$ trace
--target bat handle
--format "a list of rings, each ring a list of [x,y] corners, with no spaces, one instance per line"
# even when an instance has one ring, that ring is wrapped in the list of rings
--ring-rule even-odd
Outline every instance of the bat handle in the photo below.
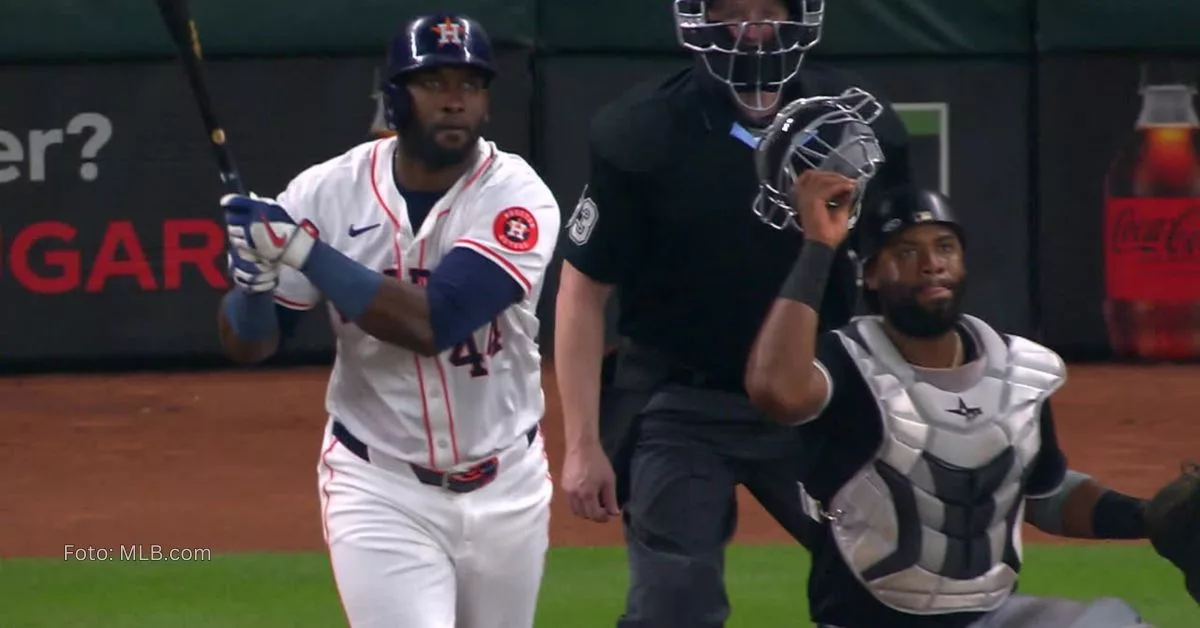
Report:
[[[248,195],[244,184],[236,170],[223,171],[220,175],[221,180],[228,192],[241,195]]]

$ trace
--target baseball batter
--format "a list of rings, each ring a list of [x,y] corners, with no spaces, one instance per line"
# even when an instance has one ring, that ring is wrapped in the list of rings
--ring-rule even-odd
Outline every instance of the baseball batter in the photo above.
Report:
[[[522,157],[502,151],[479,135],[488,114],[488,88],[495,75],[489,39],[480,23],[461,15],[428,15],[410,21],[391,45],[383,88],[388,123],[398,136],[368,142],[300,173],[276,199],[229,195],[224,200],[236,287],[223,300],[220,316],[222,339],[229,356],[242,363],[257,362],[274,353],[300,313],[327,302],[338,347],[327,393],[328,421],[317,467],[322,524],[347,621],[355,628],[528,628],[532,625],[547,546],[552,485],[539,428],[543,405],[535,309],[560,225],[559,208],[549,189]]]

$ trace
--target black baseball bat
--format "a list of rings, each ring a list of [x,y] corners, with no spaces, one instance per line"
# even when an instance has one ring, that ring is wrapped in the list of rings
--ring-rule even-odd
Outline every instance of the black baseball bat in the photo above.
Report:
[[[202,53],[197,29],[188,7],[187,0],[155,0],[168,31],[181,60],[218,165],[220,177],[227,190],[232,193],[246,194],[243,182],[227,144],[227,137],[216,116],[202,70]]]

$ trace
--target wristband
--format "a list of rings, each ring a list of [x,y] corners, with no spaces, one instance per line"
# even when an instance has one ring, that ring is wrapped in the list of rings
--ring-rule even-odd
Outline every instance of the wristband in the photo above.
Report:
[[[337,309],[348,320],[357,321],[372,303],[383,281],[383,275],[366,267],[320,240],[315,240],[310,253],[308,253],[301,271],[311,282]]]
[[[821,303],[826,290],[827,279],[836,254],[836,249],[822,242],[806,239],[800,254],[790,273],[786,279],[779,293],[780,298],[791,300],[807,305],[817,312],[820,311]]]
[[[1148,537],[1144,511],[1146,501],[1119,493],[1110,489],[1105,491],[1098,500],[1093,511],[1092,525],[1094,537],[1098,539],[1143,539]]]

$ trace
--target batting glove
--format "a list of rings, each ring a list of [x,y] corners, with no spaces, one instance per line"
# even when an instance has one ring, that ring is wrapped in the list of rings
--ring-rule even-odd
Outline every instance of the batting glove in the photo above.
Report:
[[[231,237],[232,250],[228,253],[229,272],[231,279],[236,286],[243,291],[252,294],[271,292],[279,285],[279,270],[277,264],[263,262],[249,252],[244,244],[240,245]]]
[[[228,194],[221,199],[221,205],[225,210],[227,233],[236,250],[245,252],[254,261],[268,265],[282,263],[301,270],[319,236],[316,226],[307,220],[297,223],[284,208],[271,199],[250,195]]]

